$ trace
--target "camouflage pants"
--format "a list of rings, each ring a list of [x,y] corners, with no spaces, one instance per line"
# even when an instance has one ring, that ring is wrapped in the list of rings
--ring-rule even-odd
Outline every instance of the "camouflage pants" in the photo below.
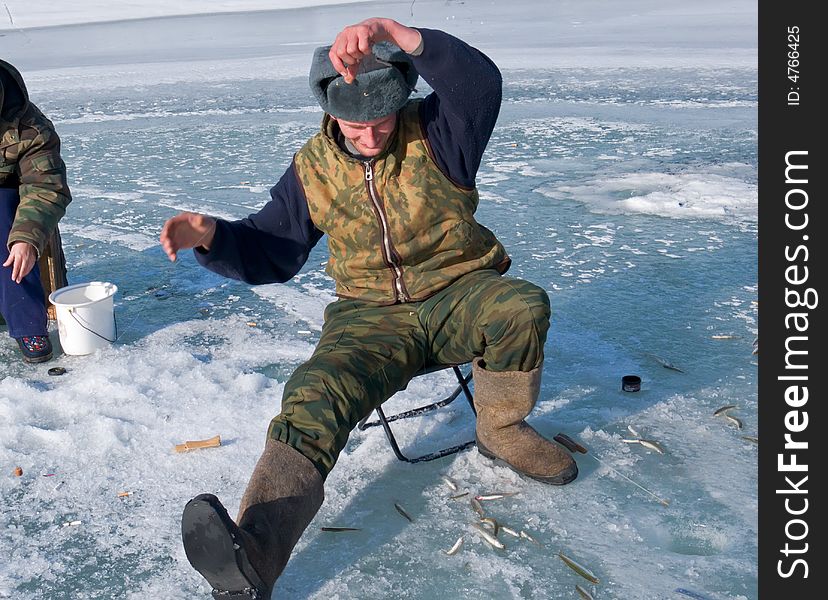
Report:
[[[327,306],[321,338],[311,358],[293,373],[285,387],[281,413],[272,420],[268,432],[269,437],[289,444],[313,462],[324,478],[332,469],[351,432],[363,418],[407,384],[425,364],[462,364],[482,355],[488,369],[494,371],[529,371],[541,365],[550,315],[549,299],[545,290],[525,281],[501,276],[494,269],[469,273],[427,300],[421,302],[380,306],[362,301],[341,299]]]

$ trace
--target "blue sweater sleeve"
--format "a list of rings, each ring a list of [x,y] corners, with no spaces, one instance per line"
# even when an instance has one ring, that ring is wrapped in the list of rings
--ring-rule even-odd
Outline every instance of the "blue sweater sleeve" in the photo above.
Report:
[[[196,260],[202,265],[221,275],[251,284],[259,284],[289,281],[307,261],[310,252],[323,235],[314,225],[310,217],[304,193],[300,186],[292,162],[277,184],[270,190],[271,200],[258,212],[238,221],[218,220],[214,239],[209,251],[195,249]]]
[[[502,77],[496,65],[483,53],[460,40],[442,31],[419,28],[423,42],[423,53],[411,58],[420,75],[435,91],[425,98],[421,106],[420,118],[438,166],[454,183],[467,188],[473,188],[482,157],[496,123],[502,101]]]

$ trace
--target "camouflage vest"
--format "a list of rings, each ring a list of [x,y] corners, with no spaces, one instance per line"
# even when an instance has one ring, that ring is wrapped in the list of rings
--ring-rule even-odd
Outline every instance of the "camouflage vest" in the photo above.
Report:
[[[477,190],[459,187],[444,175],[433,159],[419,120],[419,101],[412,101],[401,110],[396,130],[388,147],[382,154],[366,162],[351,157],[339,147],[334,138],[334,121],[326,114],[322,124],[322,131],[309,140],[294,158],[294,166],[308,203],[310,215],[317,228],[328,235],[329,257],[326,272],[335,279],[337,296],[387,304],[424,300],[465,274],[476,270],[492,268],[504,273],[511,261],[491,231],[478,224],[473,217],[479,201]]]

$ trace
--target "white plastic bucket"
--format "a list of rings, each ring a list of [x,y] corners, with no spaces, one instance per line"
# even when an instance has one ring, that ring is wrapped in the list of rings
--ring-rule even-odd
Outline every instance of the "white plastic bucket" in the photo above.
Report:
[[[116,341],[116,326],[114,312],[114,296],[118,289],[116,285],[106,282],[90,282],[63,287],[52,292],[49,296],[49,300],[55,307],[60,341],[63,351],[69,355],[87,355]]]

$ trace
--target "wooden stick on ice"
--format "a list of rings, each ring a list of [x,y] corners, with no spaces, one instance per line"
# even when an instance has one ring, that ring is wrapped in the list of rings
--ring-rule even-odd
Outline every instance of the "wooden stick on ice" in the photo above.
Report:
[[[216,447],[221,446],[221,440],[219,434],[211,438],[203,440],[187,441],[181,444],[175,445],[175,451],[179,453],[186,452],[197,449]]]

